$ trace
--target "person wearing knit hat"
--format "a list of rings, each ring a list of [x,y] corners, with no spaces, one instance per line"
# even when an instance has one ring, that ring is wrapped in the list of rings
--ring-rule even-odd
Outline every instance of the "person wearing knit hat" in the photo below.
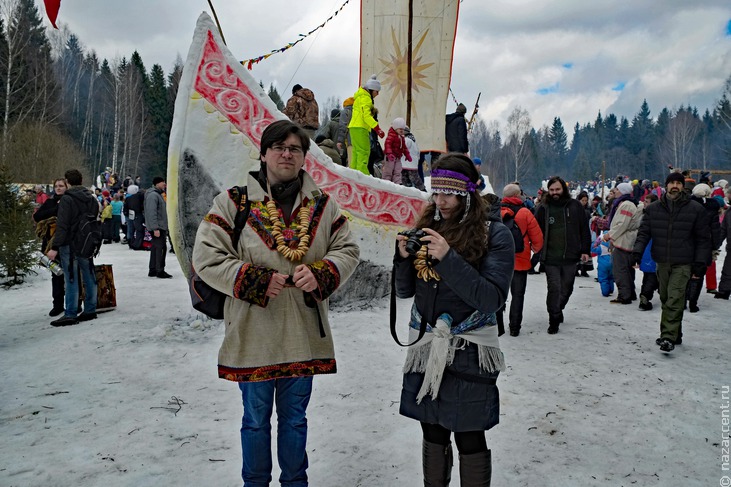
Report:
[[[609,229],[602,237],[604,241],[611,241],[613,249],[612,254],[612,272],[618,290],[616,298],[609,301],[614,304],[631,304],[637,297],[635,289],[635,274],[633,254],[633,248],[642,214],[634,201],[633,186],[629,183],[621,183],[616,186],[619,196],[614,198],[608,219]]]
[[[412,162],[412,157],[407,147],[404,135],[405,133],[406,122],[403,118],[399,117],[394,119],[385,141],[384,153],[385,157],[382,172],[382,179],[394,182],[396,184],[401,184],[402,180],[402,158],[406,158],[407,161]]]
[[[682,185],[686,184],[685,183],[685,178],[682,173],[673,171],[669,174],[668,175],[665,182],[665,187],[667,188],[671,182],[678,182]]]
[[[319,107],[316,101],[314,93],[309,88],[303,88],[300,84],[295,84],[292,89],[292,95],[288,100],[284,109],[282,112],[294,122],[302,126],[308,133],[313,140],[316,133],[320,126],[319,119]]]
[[[704,183],[700,183],[695,185],[692,191],[692,195],[701,198],[709,198],[711,195],[711,189],[709,185]]]
[[[711,256],[711,239],[710,224],[706,210],[699,202],[691,200],[684,190],[685,178],[681,173],[671,172],[666,179],[666,191],[659,201],[644,207],[644,213],[633,249],[633,260],[639,262],[648,244],[652,240],[651,255],[657,264],[657,273],[662,310],[660,325],[660,336],[655,342],[663,353],[669,352],[682,342],[682,325],[687,287],[691,277],[700,278],[705,274],[707,261]]]
[[[350,161],[350,167],[363,173],[369,175],[368,165],[371,145],[370,132],[373,131],[381,138],[385,137],[385,133],[379,126],[378,121],[373,117],[374,99],[381,91],[381,85],[374,74],[354,93],[354,100],[352,116],[348,126],[353,148],[352,157]]]
[[[625,195],[632,194],[633,190],[632,185],[629,183],[619,183],[621,184],[617,185],[617,190],[623,195]]]
[[[467,155],[469,151],[469,145],[467,137],[467,123],[465,119],[466,107],[460,103],[457,107],[454,113],[446,115],[445,126],[445,133],[447,152],[457,152]]]

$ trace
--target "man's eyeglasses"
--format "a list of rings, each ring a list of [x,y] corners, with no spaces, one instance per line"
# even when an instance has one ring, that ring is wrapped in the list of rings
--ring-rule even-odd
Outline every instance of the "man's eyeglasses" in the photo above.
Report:
[[[272,145],[269,150],[270,150],[278,154],[284,153],[285,151],[289,151],[290,155],[297,156],[303,155],[304,152],[302,148],[297,146]]]

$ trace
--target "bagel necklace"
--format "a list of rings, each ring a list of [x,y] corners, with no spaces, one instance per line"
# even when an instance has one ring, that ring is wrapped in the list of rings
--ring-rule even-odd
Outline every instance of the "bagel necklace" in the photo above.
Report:
[[[279,215],[279,211],[271,194],[271,189],[267,180],[267,185],[269,200],[266,204],[267,212],[267,217],[272,228],[271,233],[275,241],[277,251],[289,260],[294,262],[300,261],[309,250],[310,236],[308,232],[310,224],[310,212],[308,207],[304,205],[304,195],[302,195],[301,202],[302,205],[299,210],[296,218],[297,222],[295,233],[299,240],[297,248],[293,249],[287,246],[282,231],[285,225],[283,219]]]
[[[423,244],[416,254],[416,257],[414,261],[414,266],[417,272],[417,278],[423,279],[425,281],[434,280],[438,281],[441,279],[439,275],[431,266],[431,260],[428,254],[428,248]]]

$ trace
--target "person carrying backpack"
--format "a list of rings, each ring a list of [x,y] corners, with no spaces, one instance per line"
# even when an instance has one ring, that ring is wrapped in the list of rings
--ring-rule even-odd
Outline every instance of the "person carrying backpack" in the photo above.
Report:
[[[270,485],[272,470],[271,412],[276,408],[278,424],[274,434],[279,450],[280,484],[295,486],[308,485],[307,423],[306,412],[313,388],[313,376],[335,373],[337,368],[328,312],[329,297],[349,278],[359,262],[359,250],[346,218],[335,201],[320,189],[303,167],[311,142],[305,130],[288,120],[278,120],[267,126],[261,136],[260,167],[246,176],[246,201],[235,187],[215,197],[212,207],[199,226],[192,255],[192,268],[208,286],[226,294],[223,313],[226,330],[218,358],[219,378],[239,383],[243,405],[243,418],[235,427],[241,431],[243,485]],[[236,237],[234,231],[242,202],[249,205],[247,223]]]
[[[101,243],[101,225],[99,221],[100,205],[93,193],[82,185],[82,174],[76,169],[67,170],[64,176],[70,187],[59,200],[56,229],[51,249],[46,255],[53,261],[58,255],[64,272],[65,298],[64,316],[51,322],[52,326],[66,326],[97,318],[96,308],[97,304],[97,285],[93,257],[98,254]],[[80,281],[83,281],[85,296],[82,313],[77,316]]]
[[[509,327],[511,336],[518,336],[520,332],[523,316],[524,299],[527,285],[527,278],[528,272],[531,267],[531,247],[535,253],[539,253],[543,246],[543,235],[539,226],[531,211],[525,207],[521,195],[521,188],[516,184],[507,184],[503,190],[503,197],[501,205],[501,215],[504,223],[513,235],[515,246],[515,266],[510,288],[510,294]],[[504,331],[503,315],[505,308],[504,306],[497,315],[499,328]]]

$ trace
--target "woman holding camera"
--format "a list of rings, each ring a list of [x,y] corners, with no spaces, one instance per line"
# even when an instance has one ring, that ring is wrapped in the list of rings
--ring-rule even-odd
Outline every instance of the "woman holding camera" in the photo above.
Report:
[[[491,208],[477,191],[480,176],[470,159],[460,154],[448,153],[434,164],[431,180],[432,197],[415,228],[424,232],[423,236],[412,231],[398,237],[398,246],[394,261],[396,296],[403,298],[414,297],[409,326],[410,343],[420,335],[419,329],[426,328],[423,338],[409,347],[405,366],[400,409],[400,414],[420,421],[423,433],[422,457],[425,486],[447,486],[451,477],[452,460],[451,437],[453,432],[459,455],[461,486],[489,486],[491,477],[491,453],[487,447],[485,432],[499,422],[499,399],[496,380],[505,363],[499,347],[496,313],[506,301],[514,266],[514,243],[509,230],[500,222],[499,207]]]

